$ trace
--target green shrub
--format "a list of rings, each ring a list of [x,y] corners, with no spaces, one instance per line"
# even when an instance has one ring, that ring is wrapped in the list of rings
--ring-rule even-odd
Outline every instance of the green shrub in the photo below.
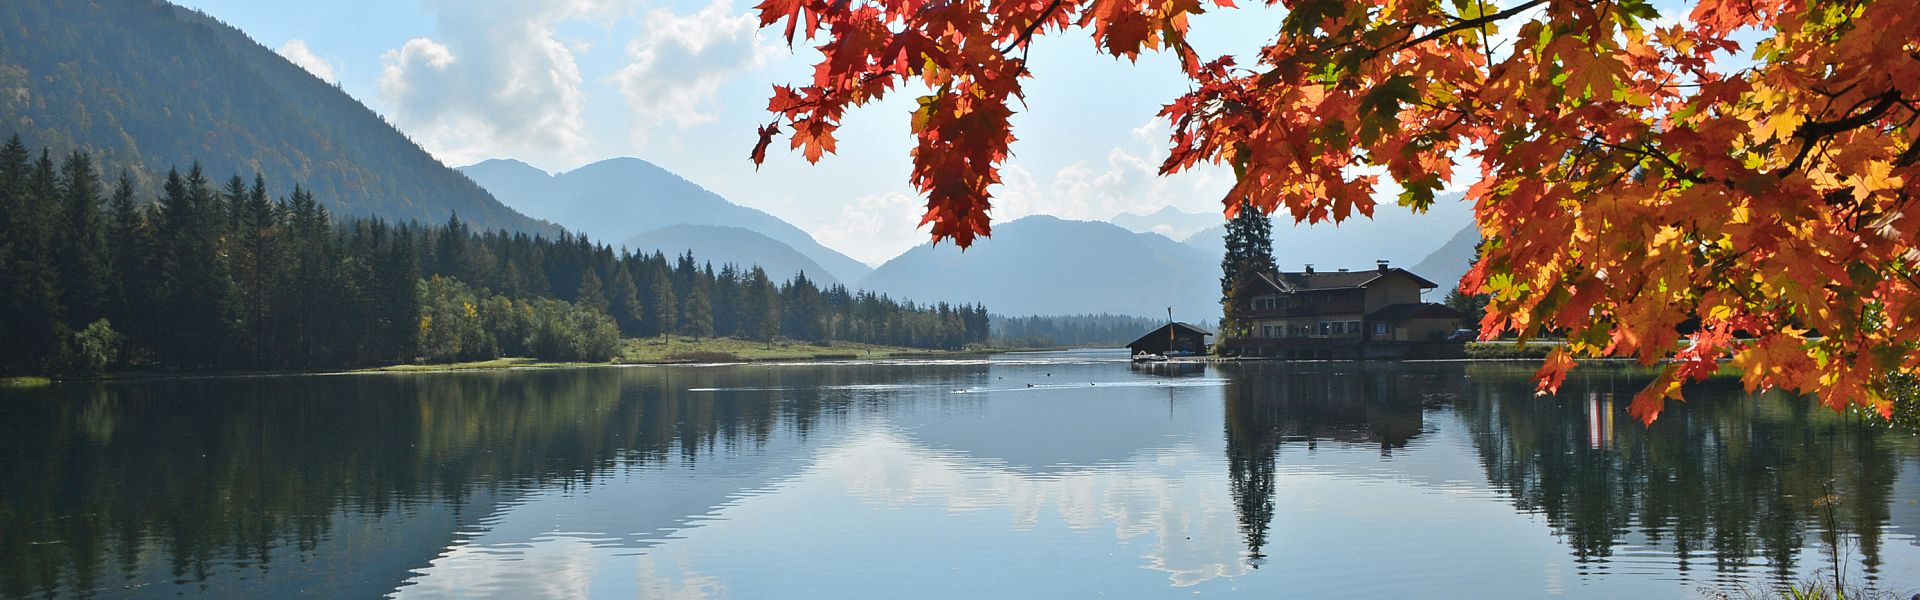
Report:
[[[73,334],[66,355],[65,366],[62,370],[66,375],[82,377],[93,377],[104,373],[108,367],[118,362],[123,342],[123,336],[112,328],[106,318],[95,321],[82,330]]]

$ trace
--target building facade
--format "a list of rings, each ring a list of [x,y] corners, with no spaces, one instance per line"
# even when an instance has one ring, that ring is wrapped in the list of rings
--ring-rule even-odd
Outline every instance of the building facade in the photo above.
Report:
[[[1222,341],[1229,354],[1306,359],[1402,358],[1423,353],[1428,345],[1441,343],[1447,334],[1458,327],[1461,314],[1447,307],[1421,301],[1423,291],[1439,287],[1431,281],[1382,261],[1374,269],[1317,271],[1310,265],[1303,271],[1260,274],[1250,290],[1243,291],[1239,313],[1245,326],[1244,334]]]

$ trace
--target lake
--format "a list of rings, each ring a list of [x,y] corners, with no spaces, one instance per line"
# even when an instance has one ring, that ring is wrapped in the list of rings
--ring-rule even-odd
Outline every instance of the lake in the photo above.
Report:
[[[1834,568],[1883,590],[1920,590],[1920,446],[1913,435],[1873,427],[1785,394],[1745,395],[1734,380],[1701,383],[1649,429],[1629,419],[1624,408],[1649,374],[1628,367],[1581,367],[1553,399],[1531,395],[1530,362],[1254,363],[1133,367],[1122,352],[1086,351],[959,360],[650,367],[161,380],[0,391],[0,596],[162,597],[679,598],[1459,597],[1691,598],[1707,588],[1761,587]]]

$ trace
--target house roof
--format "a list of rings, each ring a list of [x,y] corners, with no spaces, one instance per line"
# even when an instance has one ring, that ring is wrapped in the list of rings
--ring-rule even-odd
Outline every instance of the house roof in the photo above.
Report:
[[[1176,328],[1203,336],[1216,336],[1215,332],[1198,326],[1182,322],[1174,322],[1160,327],[1142,336],[1128,345],[1131,346],[1157,336],[1162,336],[1166,335],[1169,328]]]
[[[1460,312],[1444,305],[1431,303],[1401,303],[1387,306],[1367,315],[1366,319],[1372,321],[1400,321],[1418,318],[1449,319],[1457,319],[1463,316]]]
[[[1259,273],[1260,280],[1280,291],[1292,293],[1308,291],[1364,288],[1391,274],[1399,274],[1411,278],[1424,290],[1440,287],[1431,281],[1404,269],[1395,267],[1387,270],[1369,269],[1355,271]]]

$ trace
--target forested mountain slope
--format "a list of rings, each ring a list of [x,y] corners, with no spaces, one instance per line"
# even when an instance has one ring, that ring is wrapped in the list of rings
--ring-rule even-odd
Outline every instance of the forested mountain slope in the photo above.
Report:
[[[197,157],[207,173],[260,174],[286,188],[298,183],[337,214],[439,223],[453,211],[477,228],[558,234],[558,228],[512,211],[462,174],[442,164],[364,105],[232,28],[195,11],[152,0],[8,0],[0,3],[0,121],[30,147],[50,147],[56,154],[87,150],[110,175],[130,169],[143,198],[157,196],[159,182],[180,157]]]

